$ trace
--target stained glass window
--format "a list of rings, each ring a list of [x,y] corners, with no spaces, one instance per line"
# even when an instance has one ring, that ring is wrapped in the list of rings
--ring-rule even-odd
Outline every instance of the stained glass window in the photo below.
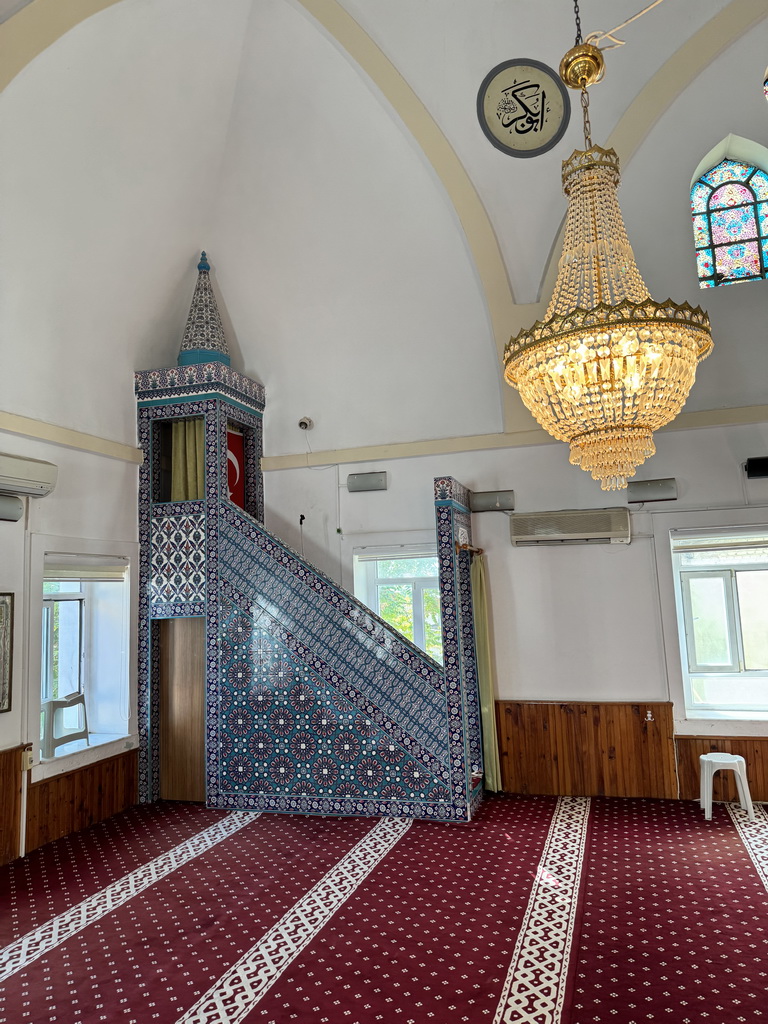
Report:
[[[701,176],[691,189],[691,203],[698,276],[702,288],[768,278],[768,174],[763,170],[739,161],[725,159]]]

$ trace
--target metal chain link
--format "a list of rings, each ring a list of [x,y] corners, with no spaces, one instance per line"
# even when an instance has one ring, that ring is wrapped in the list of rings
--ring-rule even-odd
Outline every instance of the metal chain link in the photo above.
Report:
[[[577,46],[582,43],[582,34],[580,16],[579,5],[578,0],[574,0],[574,8],[576,28],[576,32],[575,45]]]
[[[589,115],[589,98],[586,85],[582,79],[581,92],[581,103],[583,115],[583,123],[585,143],[585,149],[588,150],[592,148],[591,125]]]

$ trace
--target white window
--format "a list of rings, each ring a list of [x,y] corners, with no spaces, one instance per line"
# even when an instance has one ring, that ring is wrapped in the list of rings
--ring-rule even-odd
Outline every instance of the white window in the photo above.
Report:
[[[44,552],[41,615],[39,733],[41,759],[52,760],[129,736],[131,667],[129,655],[132,619],[128,559],[122,556],[53,552]]]
[[[768,713],[768,526],[705,531],[671,531],[671,539],[684,691],[687,712],[738,712],[747,717],[752,713]]]
[[[378,615],[438,662],[442,664],[442,629],[441,624],[438,559],[434,550],[411,552],[395,549],[388,552],[363,552],[355,554],[355,594]]]

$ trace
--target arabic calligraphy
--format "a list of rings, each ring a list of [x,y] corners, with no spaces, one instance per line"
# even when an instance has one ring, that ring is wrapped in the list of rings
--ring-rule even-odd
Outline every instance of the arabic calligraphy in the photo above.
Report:
[[[518,135],[525,135],[531,132],[538,133],[542,131],[551,108],[544,90],[539,83],[529,78],[519,82],[515,81],[503,91],[495,113],[503,128]]]

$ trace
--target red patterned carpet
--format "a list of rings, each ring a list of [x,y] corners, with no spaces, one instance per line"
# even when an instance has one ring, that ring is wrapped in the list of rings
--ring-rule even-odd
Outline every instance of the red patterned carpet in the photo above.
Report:
[[[502,797],[488,799],[471,825],[212,812],[193,805],[163,804],[138,808],[40,850],[0,871],[3,948],[0,952],[0,1020],[9,1024],[91,1022],[182,1024],[343,1024],[475,1024],[654,1024],[731,1024],[768,1019],[768,819],[759,805],[753,824],[739,810],[717,805],[710,823],[693,803]]]

